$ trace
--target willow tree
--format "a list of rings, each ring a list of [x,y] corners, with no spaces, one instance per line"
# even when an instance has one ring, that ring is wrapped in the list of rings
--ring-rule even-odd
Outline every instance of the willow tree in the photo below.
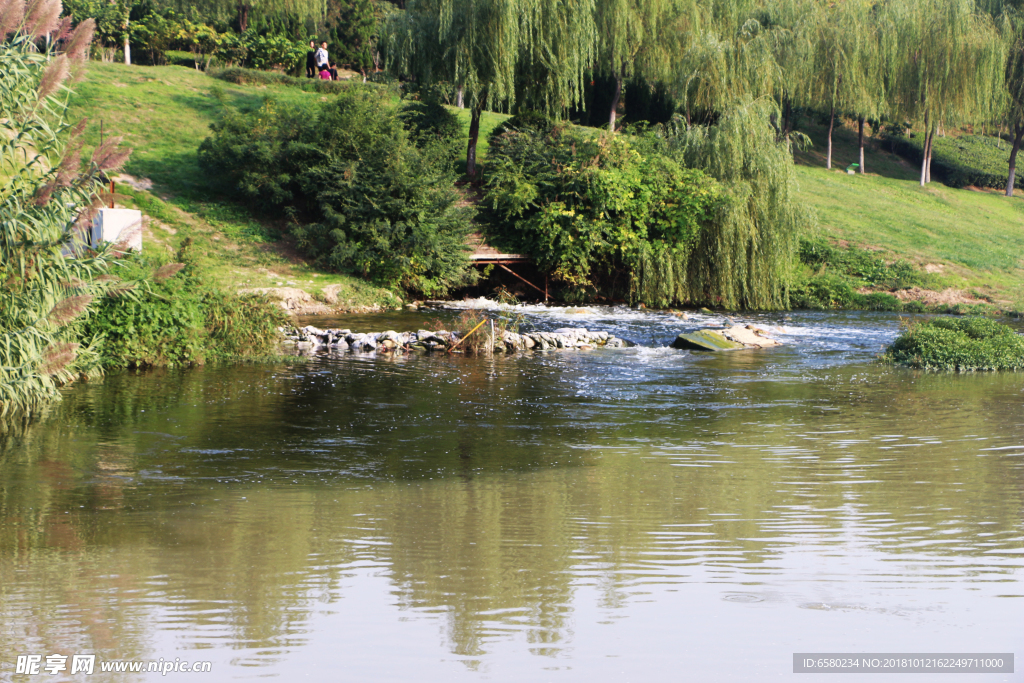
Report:
[[[617,108],[621,98],[624,79],[638,74],[651,81],[664,79],[670,74],[673,59],[681,45],[681,40],[692,27],[698,15],[696,5],[688,0],[596,0],[596,23],[598,35],[597,67],[613,79],[615,89],[608,117],[610,131],[615,130]]]
[[[798,199],[795,167],[788,142],[778,140],[769,121],[780,113],[773,98],[738,101],[722,113],[715,125],[667,127],[668,145],[686,166],[700,169],[721,182],[726,191],[711,224],[703,229],[689,259],[689,280],[694,299],[723,305],[727,308],[774,309],[789,307],[788,286],[797,238],[813,224],[813,215]]]
[[[157,6],[170,7],[183,12],[193,12],[197,10],[204,16],[223,20],[237,17],[240,30],[246,32],[250,15],[254,12],[273,15],[291,15],[301,20],[308,19],[319,21],[327,15],[327,0],[157,0]]]
[[[699,25],[686,38],[685,45],[673,63],[674,83],[689,119],[692,110],[725,111],[740,101],[771,97],[782,103],[796,87],[791,75],[801,70],[793,66],[803,58],[793,28],[801,0],[782,0],[766,10],[758,3],[747,0],[713,0],[700,5]]]
[[[110,138],[96,150],[84,173],[79,156],[83,124],[71,125],[66,116],[69,91],[64,85],[71,71],[84,67],[94,27],[92,18],[82,22],[72,35],[66,33],[67,22],[59,24],[60,0],[38,0],[25,13],[25,5],[17,0],[0,0],[0,141],[0,239],[0,370],[0,414],[33,408],[58,396],[59,385],[98,368],[96,346],[76,339],[76,322],[87,310],[93,298],[110,290],[115,278],[107,273],[113,256],[110,249],[84,253],[84,235],[88,233],[99,187],[98,173],[116,169],[128,156],[117,149],[118,138]]]
[[[1013,140],[1008,165],[1008,177],[1005,192],[1006,196],[1012,197],[1014,190],[1017,158],[1024,136],[1024,16],[1009,8],[1002,18],[1003,30],[1007,47],[1007,56],[1005,72],[1005,119],[1013,131]]]
[[[940,123],[948,126],[992,120],[997,110],[1005,76],[1005,46],[990,15],[979,10],[973,0],[890,0],[880,13],[883,56],[892,81],[888,98],[893,113],[919,123],[925,132],[920,180],[922,186],[931,181],[931,164],[934,136]]]
[[[562,110],[582,100],[584,72],[593,61],[596,40],[593,0],[411,0],[405,11],[395,13],[384,28],[388,69],[398,73],[413,76],[422,83],[446,82],[454,84],[466,93],[471,113],[465,172],[471,177],[476,177],[476,155],[481,116],[484,110],[511,106],[515,103],[517,69],[526,66],[541,73],[534,86],[543,94],[541,100],[550,111]]]
[[[864,114],[874,108],[875,90],[872,86],[877,75],[871,67],[876,52],[874,42],[875,36],[868,11],[859,2],[846,2],[826,5],[811,4],[810,20],[803,25],[803,30],[807,31],[812,57],[808,62],[805,80],[808,90],[806,98],[818,108],[829,111],[829,122],[827,138],[826,168],[832,168],[832,138],[837,114],[854,113],[859,115],[860,127],[861,163],[863,163],[863,128]]]

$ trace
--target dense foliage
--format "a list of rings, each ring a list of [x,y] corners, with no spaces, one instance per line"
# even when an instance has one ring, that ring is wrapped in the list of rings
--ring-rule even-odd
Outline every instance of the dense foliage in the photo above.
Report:
[[[1024,338],[1010,327],[987,318],[940,318],[924,323],[910,326],[887,350],[884,357],[887,361],[916,368],[965,371],[982,370],[1024,370]]]
[[[173,50],[183,50],[191,53],[194,66],[205,70],[213,61],[224,66],[238,66],[264,70],[281,69],[297,73],[309,48],[305,41],[280,34],[264,33],[251,29],[241,33],[215,27],[169,10],[159,11],[152,10],[136,21],[131,23],[128,32],[136,51],[135,59],[158,65],[167,63],[167,52]]]
[[[748,104],[707,127],[686,126],[679,122],[645,135],[594,135],[558,125],[546,131],[534,124],[499,135],[491,142],[486,199],[492,234],[508,248],[526,254],[566,286],[569,295],[578,299],[594,294],[604,285],[628,289],[633,300],[656,306],[687,302],[737,308],[773,309],[787,306],[789,269],[797,235],[811,220],[796,200],[792,161],[787,145],[776,142],[763,104]]]
[[[197,265],[190,243],[186,243],[177,256],[179,263],[166,263],[159,257],[136,255],[122,264],[126,276],[140,278],[155,274],[146,288],[133,298],[107,299],[101,302],[84,326],[83,335],[102,339],[102,360],[105,367],[126,367],[177,366],[276,356],[280,341],[279,327],[287,317],[281,308],[259,296],[242,297],[223,292],[212,286]]]
[[[663,305],[691,298],[688,259],[717,206],[720,190],[718,184],[698,170],[684,168],[668,156],[639,149],[643,144],[626,136],[590,135],[557,125],[549,130],[528,127],[503,133],[492,142],[485,202],[492,235],[512,251],[527,254],[543,269],[548,270],[565,288],[566,298],[583,299],[603,289],[614,295],[616,287],[632,291],[634,298],[650,305]],[[665,291],[643,286],[641,271],[664,253],[683,265],[676,281],[664,282]]]
[[[442,132],[456,129],[445,110],[434,109],[429,117],[434,135],[405,122],[401,110],[380,92],[360,88],[345,92],[325,102],[298,108],[280,105],[270,100],[256,112],[228,114],[200,148],[200,162],[234,196],[264,210],[293,218],[291,231],[299,248],[321,267],[360,274],[387,287],[401,286],[433,297],[472,280],[472,275],[462,241],[470,228],[472,209],[462,205],[455,185],[453,140]]]
[[[83,171],[79,153],[81,128],[66,120],[68,90],[63,84],[72,69],[82,68],[92,33],[92,22],[84,22],[71,36],[66,32],[67,24],[59,25],[60,2],[44,0],[27,17],[20,12],[25,6],[7,3],[0,28],[0,149],[0,413],[33,408],[56,397],[59,385],[98,370],[98,339],[79,339],[79,327],[93,300],[125,285],[109,272],[114,256],[112,247],[95,252],[86,247],[99,186],[97,178],[101,171],[116,169],[128,155],[117,149],[119,138],[109,139],[97,149]],[[58,38],[56,42],[41,39],[47,34]]]
[[[798,198],[796,178],[790,144],[777,138],[771,122],[778,119],[780,112],[769,99],[741,103],[709,125],[687,125],[677,116],[663,129],[667,150],[685,166],[700,169],[720,182],[724,190],[710,229],[702,232],[696,248],[696,269],[693,274],[693,299],[721,305],[730,308],[777,309],[789,306],[789,284],[798,236],[806,233],[813,223],[813,216]],[[660,277],[656,268],[649,274],[656,282]]]

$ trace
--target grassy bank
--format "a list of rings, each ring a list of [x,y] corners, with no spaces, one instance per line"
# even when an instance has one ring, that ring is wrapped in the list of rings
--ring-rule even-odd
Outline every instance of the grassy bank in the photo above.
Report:
[[[818,234],[810,237],[824,239],[841,246],[852,245],[872,252],[889,261],[906,260],[924,274],[927,287],[933,290],[958,289],[968,298],[991,300],[998,307],[1020,310],[1024,302],[1024,196],[1008,198],[995,191],[950,188],[936,181],[920,188],[917,169],[872,141],[866,151],[866,174],[847,175],[844,168],[858,160],[856,132],[848,127],[840,128],[833,137],[833,170],[824,169],[825,134],[822,126],[805,127],[815,146],[796,154],[802,199],[815,209],[818,217]]]
[[[221,201],[209,190],[197,163],[197,148],[226,106],[255,110],[269,97],[289,103],[327,96],[284,85],[235,85],[181,66],[146,67],[90,62],[84,81],[76,85],[70,116],[89,120],[84,135],[86,154],[105,137],[119,134],[134,151],[125,168],[127,182],[118,183],[119,204],[141,209],[148,218],[144,234],[146,248],[176,253],[186,238],[194,242],[203,271],[209,273],[217,285],[229,291],[271,289],[298,310],[355,309],[392,307],[400,303],[396,295],[348,275],[316,271],[281,239],[281,229],[272,221],[256,220],[245,208]]]
[[[89,117],[85,138],[87,148],[98,144],[101,135],[121,134],[135,150],[126,168],[139,190],[120,184],[124,204],[138,207],[153,219],[146,226],[147,244],[174,253],[186,237],[196,241],[206,270],[214,275],[219,286],[233,291],[272,288],[302,291],[312,309],[319,305],[347,308],[396,305],[395,296],[354,277],[315,270],[281,239],[283,224],[255,219],[245,208],[221,201],[209,190],[197,163],[197,148],[226,106],[255,110],[268,98],[297,103],[331,96],[282,83],[236,85],[181,66],[141,67],[93,62],[73,99],[74,115]],[[990,309],[1024,309],[1024,196],[1006,199],[997,192],[949,188],[936,181],[924,189],[917,185],[918,169],[871,141],[866,154],[867,174],[847,175],[844,168],[858,159],[855,131],[848,126],[837,129],[833,142],[834,171],[824,169],[825,127],[812,124],[801,126],[815,144],[796,155],[801,198],[817,212],[818,228],[804,239],[840,248],[854,247],[889,265],[903,259],[920,275],[910,296],[933,302],[991,302]],[[841,264],[817,262],[798,266],[798,285],[823,276],[838,278],[863,294],[885,290],[884,283],[850,275]],[[478,153],[486,171],[489,132],[507,117],[487,112],[482,121]],[[469,109],[455,112],[468,131]]]

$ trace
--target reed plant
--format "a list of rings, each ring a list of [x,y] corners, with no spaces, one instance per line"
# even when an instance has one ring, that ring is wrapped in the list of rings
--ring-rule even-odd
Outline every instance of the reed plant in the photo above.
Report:
[[[98,338],[80,338],[80,328],[97,298],[109,295],[127,296],[132,286],[112,274],[114,259],[126,246],[112,245],[98,250],[88,249],[88,233],[99,203],[100,175],[121,167],[129,153],[119,148],[120,137],[107,138],[84,165],[80,159],[82,124],[73,124],[67,115],[68,79],[83,70],[94,26],[88,19],[71,32],[69,19],[60,20],[60,0],[36,0],[27,5],[11,0],[0,1],[0,189],[0,415],[37,409],[57,396],[60,385],[99,371]]]

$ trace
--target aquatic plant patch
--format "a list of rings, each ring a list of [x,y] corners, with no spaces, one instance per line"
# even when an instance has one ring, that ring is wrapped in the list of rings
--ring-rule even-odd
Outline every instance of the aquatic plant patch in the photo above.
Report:
[[[889,346],[882,359],[887,362],[916,368],[963,371],[986,370],[1024,370],[1024,337],[1008,326],[990,319],[976,317],[972,318],[941,318],[918,324],[912,325]]]

